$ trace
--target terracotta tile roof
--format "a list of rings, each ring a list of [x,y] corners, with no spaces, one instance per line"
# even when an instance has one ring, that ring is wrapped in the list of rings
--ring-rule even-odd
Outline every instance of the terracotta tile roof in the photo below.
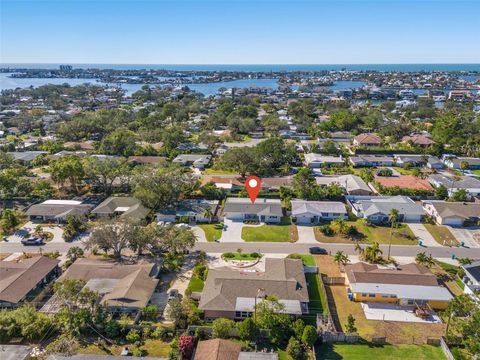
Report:
[[[402,138],[402,142],[407,142],[411,141],[413,144],[418,145],[431,145],[435,143],[434,141],[427,137],[423,135],[417,134],[410,136],[405,136]]]
[[[376,177],[376,181],[381,185],[388,188],[393,187],[397,187],[405,189],[428,190],[434,190],[430,183],[426,180],[418,178],[414,176],[408,175],[404,176],[394,177]]]
[[[354,141],[360,144],[376,144],[380,145],[381,143],[381,139],[377,135],[371,134],[360,134],[354,138]]]
[[[241,349],[240,344],[228,340],[218,339],[211,339],[213,340],[200,341],[197,346],[195,354],[195,360],[237,360],[239,356]]]

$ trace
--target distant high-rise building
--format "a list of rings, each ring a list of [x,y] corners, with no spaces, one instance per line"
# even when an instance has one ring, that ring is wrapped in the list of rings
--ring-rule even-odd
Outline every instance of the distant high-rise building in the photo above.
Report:
[[[72,70],[72,66],[70,65],[60,65],[60,70],[65,71],[70,71]]]

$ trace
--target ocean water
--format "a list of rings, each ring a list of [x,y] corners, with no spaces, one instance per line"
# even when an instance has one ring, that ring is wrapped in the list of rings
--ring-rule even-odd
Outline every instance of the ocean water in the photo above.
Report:
[[[307,71],[339,70],[344,69],[356,71],[396,71],[400,72],[419,71],[464,71],[469,72],[476,71],[480,72],[480,64],[236,64],[137,64],[70,64],[75,68],[121,69],[161,69],[181,71],[186,71],[190,70],[199,71],[244,71],[248,72],[289,71]],[[15,63],[0,63],[0,67],[48,69],[58,68],[60,64],[40,64],[28,63],[23,64]]]

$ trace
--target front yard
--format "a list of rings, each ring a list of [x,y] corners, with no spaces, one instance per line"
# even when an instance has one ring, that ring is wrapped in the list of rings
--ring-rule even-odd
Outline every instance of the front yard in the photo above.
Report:
[[[298,239],[298,234],[297,230],[296,225],[291,224],[289,218],[282,218],[281,223],[277,225],[273,225],[267,224],[259,226],[243,226],[241,235],[243,240],[247,242],[296,242]]]
[[[412,359],[421,360],[446,359],[440,347],[436,347],[428,345],[386,345],[378,346],[367,344],[344,344],[339,343],[335,344],[325,344],[317,348],[317,359],[342,359],[361,360],[365,359],[386,360],[397,359],[401,360]]]
[[[390,239],[390,234],[391,228],[388,226],[378,226],[374,225],[368,226],[362,218],[355,221],[346,221],[347,225],[351,226],[355,226],[359,234],[353,238],[339,234],[335,234],[332,236],[326,236],[321,232],[319,227],[314,228],[315,237],[317,241],[327,243],[352,243],[355,241],[362,243],[368,243],[377,242],[380,244],[388,244]],[[399,224],[399,227],[393,229],[392,244],[401,245],[414,245],[417,243],[414,235],[410,228],[405,224]]]
[[[223,228],[223,223],[218,223],[216,224],[198,224],[197,226],[203,230],[205,234],[207,241],[212,242],[220,239],[222,234]]]
[[[444,226],[435,225],[431,224],[424,224],[425,227],[430,233],[437,243],[441,244],[442,245],[455,246],[459,246],[459,243],[457,239],[456,239],[448,228]]]

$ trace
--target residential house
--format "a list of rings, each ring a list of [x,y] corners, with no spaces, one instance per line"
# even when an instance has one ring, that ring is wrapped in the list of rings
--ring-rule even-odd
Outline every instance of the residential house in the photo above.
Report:
[[[446,157],[444,161],[445,165],[450,168],[457,170],[461,170],[461,166],[462,162],[466,162],[468,165],[468,169],[471,170],[475,170],[480,169],[480,158],[466,157]]]
[[[465,285],[464,292],[471,295],[480,290],[480,261],[476,261],[470,264],[461,266],[465,273],[462,280]]]
[[[23,165],[29,166],[37,157],[41,156],[45,156],[49,153],[45,151],[26,151],[24,152],[9,152],[6,154],[12,155],[15,161],[19,162]]]
[[[211,159],[211,155],[189,154],[182,154],[173,159],[173,163],[179,164],[183,166],[193,166],[199,169],[203,169],[209,164]]]
[[[415,167],[421,167],[426,165],[428,161],[429,156],[427,155],[411,154],[394,154],[394,157],[396,165],[402,167],[410,166]]]
[[[445,186],[448,190],[449,196],[453,195],[457,191],[462,189],[467,191],[469,196],[480,196],[480,180],[473,177],[465,176],[454,176],[448,177],[444,175],[440,174],[432,174],[428,179],[434,187]]]
[[[74,216],[82,218],[85,218],[92,208],[94,206],[90,204],[85,204],[81,201],[73,200],[47,200],[39,204],[32,205],[25,213],[29,218],[31,220],[65,222],[68,216]]]
[[[379,167],[383,166],[387,167],[394,166],[395,162],[393,157],[389,156],[373,155],[363,155],[349,156],[349,162],[355,167]]]
[[[60,273],[59,260],[43,256],[33,257],[19,261],[6,261],[0,260],[0,308],[14,308],[23,302],[33,300],[37,291],[56,277]]]
[[[211,339],[198,342],[194,355],[194,360],[278,360],[278,354],[274,352],[252,352],[242,351],[240,343],[222,339]]]
[[[141,262],[134,264],[119,263],[109,259],[97,259],[79,258],[62,274],[58,281],[66,279],[79,279],[85,281],[85,287],[91,290],[99,292],[100,298],[100,304],[104,305],[110,313],[136,313],[143,308],[148,305],[158,283],[158,265],[148,262]],[[57,308],[55,296],[42,309],[42,311],[49,312],[55,312]]]
[[[149,212],[151,211],[142,205],[141,201],[133,197],[119,197],[111,196],[105,200],[92,210],[92,214],[94,214],[98,217],[103,218],[107,218],[118,217],[122,219],[136,220],[136,221],[145,219]]]
[[[408,136],[404,136],[402,139],[402,143],[410,143],[415,146],[426,148],[436,143],[430,138],[424,135],[418,134],[413,134],[415,135]]]
[[[223,189],[227,192],[236,191],[244,188],[244,180],[238,175],[203,175],[201,181],[202,187],[209,183],[214,183],[217,188]]]
[[[466,223],[474,223],[480,221],[480,203],[454,202],[436,201],[432,201],[423,201],[423,206],[426,212],[435,219],[438,224],[443,225],[458,226],[462,226]]]
[[[432,191],[434,190],[431,184],[427,180],[419,178],[414,176],[408,175],[393,177],[385,177],[379,176],[375,177],[375,181],[384,188],[393,188],[397,187],[401,189],[414,190]]]
[[[128,162],[133,164],[136,165],[157,165],[163,163],[167,161],[167,158],[162,156],[131,156],[128,158]]]
[[[172,222],[180,221],[182,222],[193,223],[197,222],[202,223],[209,223],[217,219],[217,215],[219,202],[218,200],[192,199],[188,199],[179,202],[176,207],[164,209],[157,212],[156,215],[157,221]]]
[[[438,170],[442,169],[446,166],[444,164],[438,157],[434,156],[428,156],[428,158],[426,166],[431,169]]]
[[[273,199],[257,198],[253,204],[249,198],[227,198],[224,208],[224,215],[226,219],[237,221],[243,221],[250,220],[271,223],[280,223],[283,213],[280,199]]]
[[[318,185],[322,185],[326,186],[331,184],[336,183],[346,191],[350,195],[371,195],[373,192],[371,188],[363,181],[361,177],[355,175],[347,174],[349,175],[333,176],[326,176],[316,177],[316,181]]]
[[[241,319],[253,316],[256,301],[262,301],[262,298],[271,295],[276,296],[285,307],[282,312],[296,316],[308,313],[309,298],[302,260],[289,259],[267,258],[265,262],[265,272],[255,272],[242,270],[238,271],[227,267],[209,269],[205,285],[200,297],[199,309],[204,311],[204,318],[208,320],[218,318]],[[258,290],[262,289],[261,295]]]
[[[295,223],[305,225],[316,224],[323,220],[331,220],[339,218],[343,219],[347,219],[348,217],[347,211],[345,206],[342,202],[320,201],[292,200],[291,203],[292,208],[291,213],[293,219]]]
[[[345,165],[345,160],[341,157],[343,156],[330,156],[313,153],[309,153],[305,154],[305,161],[306,165],[310,168],[318,168],[326,166],[336,165],[340,165],[341,166]]]
[[[283,177],[266,177],[261,179],[261,190],[270,191],[277,191],[282,187],[292,187],[292,183],[293,177],[291,176],[285,176]]]
[[[423,208],[408,197],[404,196],[346,196],[347,204],[351,206],[353,214],[359,217],[367,219],[370,223],[384,223],[389,221],[389,215],[392,209],[397,209],[399,213],[398,221],[405,222],[420,222],[424,214]]]
[[[356,146],[369,147],[373,147],[380,146],[382,143],[381,139],[379,136],[369,133],[363,133],[365,134],[360,134],[354,137],[353,141],[353,145]]]
[[[377,265],[360,262],[354,264],[345,266],[345,271],[346,283],[349,287],[348,293],[352,300],[360,302],[370,302],[393,303],[401,306],[424,307],[435,309],[443,310],[447,307],[448,303],[453,297],[447,289],[439,285],[436,275],[424,266],[413,263],[400,266],[394,269],[381,268]]]

